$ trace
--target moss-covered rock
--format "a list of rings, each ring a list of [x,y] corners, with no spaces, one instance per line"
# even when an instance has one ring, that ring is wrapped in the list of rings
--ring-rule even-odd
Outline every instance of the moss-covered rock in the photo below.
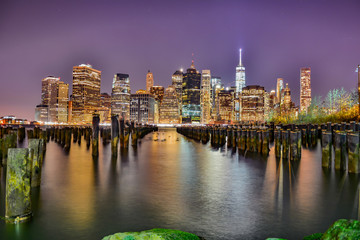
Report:
[[[157,229],[153,229],[139,232],[132,232],[116,233],[116,234],[104,237],[103,240],[199,240],[201,239],[197,236],[193,234],[177,230],[165,229],[155,228]]]
[[[310,235],[303,238],[303,240],[320,240],[323,235],[323,233],[316,233],[311,235]]]
[[[356,220],[339,219],[323,234],[321,240],[329,240],[334,239],[343,240],[341,239],[351,240],[360,239],[360,222]]]

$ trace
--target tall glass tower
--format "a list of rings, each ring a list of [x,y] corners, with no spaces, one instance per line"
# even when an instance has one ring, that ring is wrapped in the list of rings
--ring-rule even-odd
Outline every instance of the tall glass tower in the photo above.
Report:
[[[245,68],[242,63],[242,49],[240,49],[239,52],[239,64],[236,68],[236,97],[239,97],[241,92],[242,92],[242,88],[245,87]]]

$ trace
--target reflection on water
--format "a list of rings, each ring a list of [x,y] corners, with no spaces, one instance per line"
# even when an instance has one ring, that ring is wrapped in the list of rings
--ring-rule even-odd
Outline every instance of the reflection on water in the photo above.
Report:
[[[321,169],[321,150],[319,145],[314,149],[303,149],[301,162],[290,162],[275,158],[273,145],[268,159],[257,154],[240,152],[226,147],[217,148],[190,140],[176,133],[175,129],[162,129],[144,137],[138,146],[119,150],[118,158],[112,159],[110,144],[100,145],[98,159],[91,158],[91,149],[87,149],[84,140],[81,146],[73,144],[69,153],[65,154],[60,146],[50,141],[44,162],[41,188],[33,189],[33,204],[34,218],[28,223],[17,225],[8,225],[0,223],[0,239],[100,239],[106,235],[121,231],[136,231],[158,227],[179,229],[195,233],[209,239],[263,239],[274,236],[297,239],[309,234],[323,231],[334,221],[339,218],[359,218],[359,175]],[[0,215],[4,217],[5,170],[1,168],[0,207]]]

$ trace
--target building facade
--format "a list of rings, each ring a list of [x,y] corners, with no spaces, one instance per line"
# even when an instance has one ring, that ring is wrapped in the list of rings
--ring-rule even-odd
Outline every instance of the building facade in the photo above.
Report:
[[[43,105],[39,104],[41,105],[37,105],[35,109],[35,121],[42,122],[49,122],[48,117],[48,105]]]
[[[184,75],[183,79],[182,100],[182,123],[187,123],[200,122],[201,113],[200,98],[201,76],[201,74],[196,70],[194,64],[193,60],[190,67]]]
[[[146,90],[149,94],[150,90],[150,88],[155,85],[154,84],[153,74],[149,69],[148,72],[146,76]]]
[[[225,123],[230,123],[233,119],[233,113],[234,103],[233,105],[234,95],[237,93],[233,90],[227,89],[229,90],[220,90],[218,93],[218,102],[219,116],[219,120],[224,122]]]
[[[180,122],[180,111],[178,102],[178,98],[175,86],[172,85],[167,88],[166,88],[164,96],[162,102],[160,106],[160,112],[159,123],[166,124],[179,124]]]
[[[131,95],[130,82],[129,75],[127,74],[118,73],[114,75],[112,87],[111,102],[111,114],[114,115],[118,115],[120,119],[124,119],[125,121],[130,120],[130,101]]]
[[[300,112],[307,112],[307,110],[311,103],[311,68],[301,68],[300,71]]]
[[[73,104],[72,113],[72,121],[78,123],[92,123],[92,115],[99,109],[100,105],[100,95],[101,75],[101,71],[94,69],[91,65],[85,64],[81,64],[81,65],[73,67],[73,85],[72,100]]]
[[[180,116],[182,113],[182,93],[183,75],[183,71],[181,70],[177,70],[172,76],[172,85],[174,86],[177,93],[178,100],[180,111]]]
[[[100,98],[100,108],[98,112],[99,112],[100,116],[100,122],[104,123],[105,122],[109,123],[110,121],[111,123],[111,96],[107,93],[101,93]]]
[[[244,122],[249,123],[260,122],[264,122],[264,103],[265,91],[264,87],[256,85],[252,85],[244,87],[241,96],[241,103],[242,107],[241,112],[241,121]]]
[[[283,78],[277,78],[276,93],[276,103],[280,104],[282,102],[281,97],[282,99],[282,90],[284,89],[284,85]]]
[[[246,86],[245,77],[245,68],[242,63],[242,49],[240,49],[239,52],[239,64],[236,68],[236,77],[235,81],[236,85],[236,97],[240,96],[241,93],[243,88]]]
[[[154,112],[155,100],[153,96],[154,95],[152,95],[146,91],[141,91],[141,90],[134,93],[136,94],[131,94],[130,109],[130,120],[133,121],[138,122],[136,123],[150,124],[154,123]]]
[[[204,70],[202,71],[201,80],[201,99],[200,104],[201,102],[201,122],[202,124],[206,124],[210,122],[211,118],[211,74],[210,70]]]

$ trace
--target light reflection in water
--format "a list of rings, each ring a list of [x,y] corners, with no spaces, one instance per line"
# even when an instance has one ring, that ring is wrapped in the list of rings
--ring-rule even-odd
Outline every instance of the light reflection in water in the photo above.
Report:
[[[43,169],[42,187],[34,192],[33,199],[34,218],[30,222],[16,226],[0,223],[0,235],[8,239],[100,239],[104,236],[118,231],[137,231],[157,227],[173,228],[196,233],[208,239],[264,239],[268,237],[282,237],[292,239],[299,239],[308,234],[324,231],[332,222],[339,218],[359,218],[359,179],[357,175],[321,168],[321,155],[319,146],[311,150],[303,148],[301,161],[290,161],[275,158],[273,145],[268,158],[263,158],[255,153],[245,153],[225,147],[217,148],[202,144],[179,135],[172,129],[160,129],[159,132],[147,135],[136,148],[129,146],[128,150],[120,149],[116,159],[111,158],[110,144],[103,145],[100,140],[98,159],[93,160],[91,156],[91,148],[87,150],[83,140],[81,147],[73,143],[69,154],[65,154],[61,147],[53,142],[49,142]],[[4,169],[1,169],[0,206],[0,215],[4,216],[5,183]]]

